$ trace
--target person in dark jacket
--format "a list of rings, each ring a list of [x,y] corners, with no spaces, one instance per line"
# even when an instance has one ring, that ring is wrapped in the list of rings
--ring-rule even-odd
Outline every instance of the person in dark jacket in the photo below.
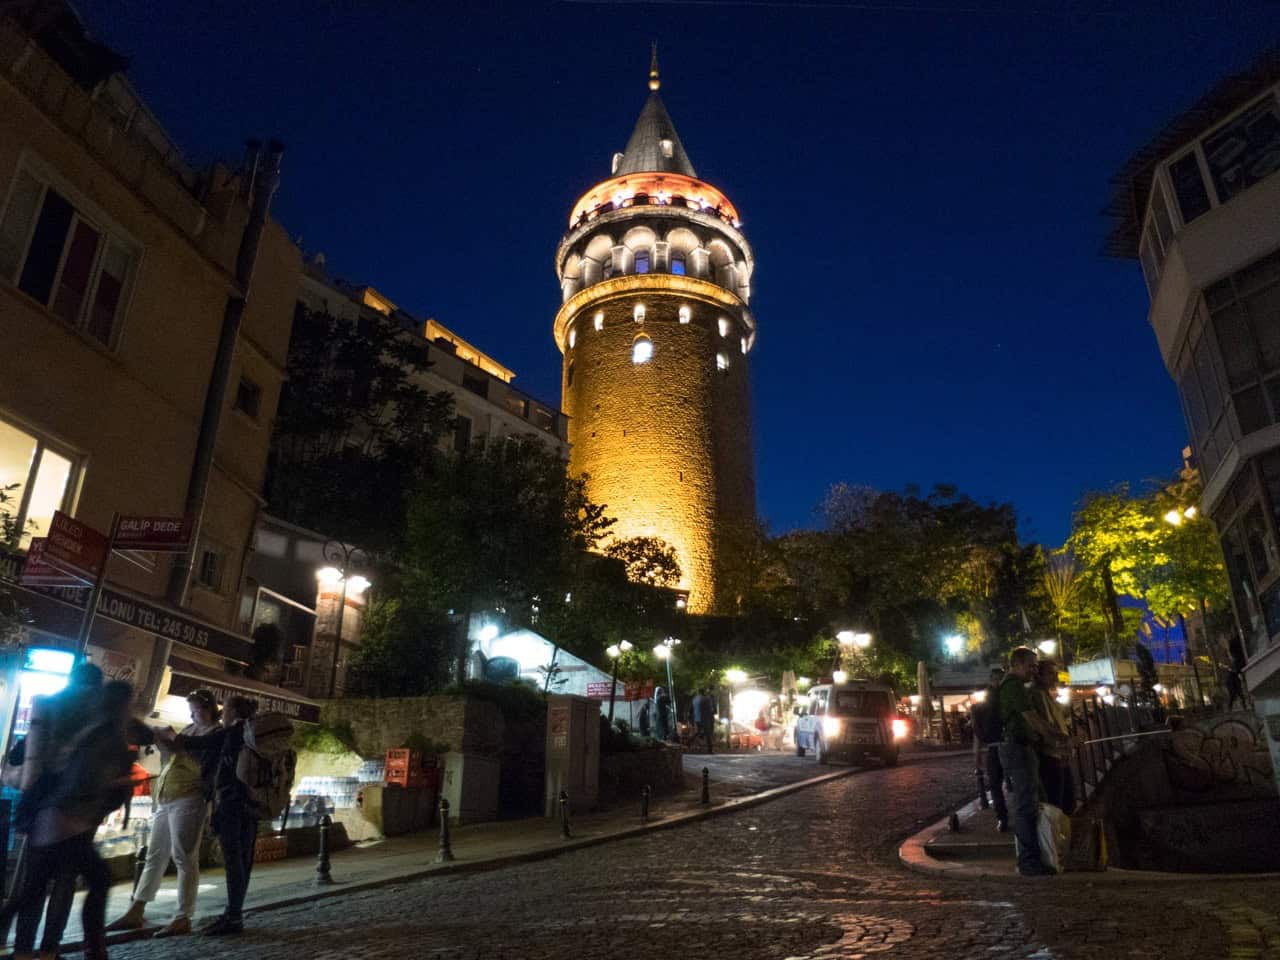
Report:
[[[999,745],[1003,738],[996,693],[1004,677],[1004,669],[997,667],[990,671],[990,683],[984,690],[984,697],[972,707],[974,734],[975,764],[980,776],[980,784],[984,780],[991,793],[991,802],[997,817],[997,829],[1001,832],[1009,831],[1009,815],[1005,793],[1005,776],[999,755]]]
[[[5,923],[13,911],[27,918],[34,907],[36,917],[48,887],[83,877],[88,890],[82,909],[82,923],[86,957],[90,960],[106,960],[105,907],[111,880],[110,871],[95,849],[94,836],[103,819],[126,801],[132,791],[131,769],[135,753],[130,748],[132,687],[114,680],[92,698],[93,709],[81,719],[82,728],[73,732],[69,740],[50,742],[33,753],[44,756],[39,782],[31,789],[31,811],[27,829],[29,852],[27,868],[20,889],[0,914]],[[20,922],[14,948],[15,956],[29,956],[34,945],[35,926]],[[68,733],[54,721],[50,724],[50,734]],[[56,954],[56,944],[42,953]]]
[[[256,713],[256,704],[246,697],[232,696],[223,704],[222,728],[204,736],[178,735],[172,738],[176,749],[199,754],[201,761],[201,777],[214,803],[212,824],[221,844],[225,862],[227,905],[223,914],[201,929],[202,934],[213,936],[240,934],[243,929],[243,906],[252,870],[255,841],[259,824],[259,816],[250,799],[247,786],[237,777],[236,766],[244,740],[245,723]]]

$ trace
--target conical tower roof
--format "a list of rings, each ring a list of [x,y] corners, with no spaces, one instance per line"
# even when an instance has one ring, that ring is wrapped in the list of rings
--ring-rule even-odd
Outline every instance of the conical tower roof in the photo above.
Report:
[[[655,45],[652,58],[649,79],[650,94],[642,110],[629,140],[613,172],[617,176],[647,172],[671,172],[693,177],[697,176],[658,92],[660,84],[658,73]]]

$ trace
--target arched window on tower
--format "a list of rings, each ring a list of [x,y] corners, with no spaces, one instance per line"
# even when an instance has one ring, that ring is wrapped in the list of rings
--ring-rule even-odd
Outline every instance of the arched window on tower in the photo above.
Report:
[[[602,269],[602,278],[607,280],[614,275],[614,263],[612,255],[603,262]]]
[[[634,318],[637,323],[643,323],[646,317],[646,309],[644,304],[636,304],[633,313]]]
[[[670,266],[670,273],[677,275],[685,275],[687,271],[687,262],[685,253],[673,253],[671,257]]]
[[[689,324],[691,320],[691,308],[686,305],[679,306],[678,315],[679,324]]]
[[[653,355],[653,343],[647,336],[641,335],[636,337],[633,343],[632,359],[634,364],[643,364],[649,362]]]
[[[634,258],[634,272],[638,274],[647,274],[650,269],[650,251],[647,249],[636,251]]]

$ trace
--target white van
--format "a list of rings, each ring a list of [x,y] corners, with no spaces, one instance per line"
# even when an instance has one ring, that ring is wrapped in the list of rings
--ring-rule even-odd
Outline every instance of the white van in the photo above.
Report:
[[[895,692],[889,686],[866,680],[851,680],[841,684],[818,684],[811,689],[807,699],[800,702],[795,731],[796,755],[802,757],[812,749],[819,763],[824,765],[831,758],[855,760],[868,756],[877,758],[886,766],[896,766],[899,756],[899,742],[907,736],[909,728],[905,720],[897,716]]]

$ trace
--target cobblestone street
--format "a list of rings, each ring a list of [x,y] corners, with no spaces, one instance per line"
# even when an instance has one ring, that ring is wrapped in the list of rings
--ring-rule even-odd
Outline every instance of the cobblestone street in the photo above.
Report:
[[[755,808],[637,839],[612,843],[542,862],[476,874],[430,879],[253,915],[243,937],[216,945],[219,958],[255,960],[403,957],[462,958],[613,958],[621,954],[744,958],[805,958],[993,956],[1028,957],[1278,957],[1275,905],[1280,882],[1141,882],[1111,874],[1016,882],[936,880],[908,872],[895,861],[899,840],[967,796],[972,784],[964,758],[916,756],[892,770],[870,769]],[[112,955],[123,960],[206,957],[213,945],[202,937],[112,947]]]

